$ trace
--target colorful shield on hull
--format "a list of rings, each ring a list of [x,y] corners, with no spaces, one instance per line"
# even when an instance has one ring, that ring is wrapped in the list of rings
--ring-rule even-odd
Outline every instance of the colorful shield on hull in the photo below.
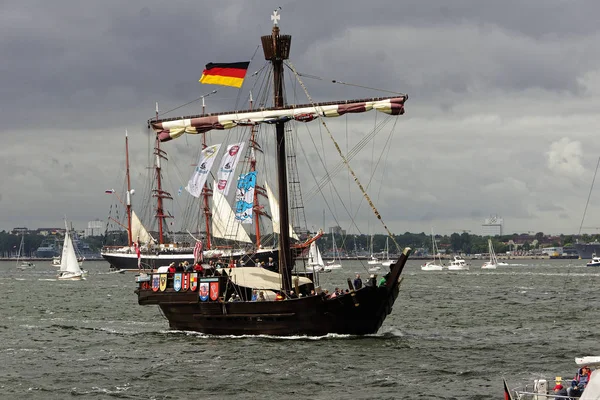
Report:
[[[155,293],[156,292],[159,290],[160,284],[160,277],[157,273],[156,275],[152,275],[152,289]]]
[[[215,281],[217,282],[210,282],[210,299],[214,301],[215,301],[218,299],[219,295],[219,281]]]
[[[160,274],[160,287],[159,285],[160,291],[164,291],[166,289],[167,285],[167,274]]]
[[[180,291],[182,286],[182,273],[178,273],[174,274],[174,286],[173,286],[175,291]]]
[[[201,301],[207,301],[209,297],[209,282],[200,282],[199,285],[199,297]]]
[[[190,274],[188,273],[184,273],[183,276],[182,287],[182,291],[187,291],[189,287],[189,280]]]
[[[196,291],[198,284],[198,280],[197,273],[191,273],[190,276],[190,290],[192,291]]]

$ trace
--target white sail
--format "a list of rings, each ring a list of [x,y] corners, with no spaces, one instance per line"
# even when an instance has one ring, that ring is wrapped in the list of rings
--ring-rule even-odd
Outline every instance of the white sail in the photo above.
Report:
[[[235,215],[224,195],[216,190],[213,193],[212,227],[212,234],[214,237],[243,242],[252,243],[252,241],[243,227],[239,223],[235,222]]]
[[[146,229],[138,217],[135,211],[131,210],[131,237],[135,243],[136,242],[139,241],[140,245],[144,245],[154,241],[154,239]]]
[[[65,233],[65,239],[63,244],[63,248],[61,260],[60,272],[69,272],[75,274],[81,274],[82,272],[79,265],[69,231],[67,230]]]
[[[279,205],[278,201],[274,194],[271,190],[269,186],[265,180],[265,188],[269,202],[271,212],[271,216],[273,228],[273,233],[280,233]],[[294,239],[299,240],[298,236],[293,230],[292,226],[290,224],[289,229],[289,233],[290,237]]]
[[[315,242],[312,242],[309,249],[308,261],[309,265],[314,266],[318,266],[323,267],[324,263],[319,249]]]
[[[134,211],[132,209],[131,214],[131,218],[132,240],[135,241],[139,241],[139,245],[145,245],[151,242],[154,242],[154,239],[146,229]]]

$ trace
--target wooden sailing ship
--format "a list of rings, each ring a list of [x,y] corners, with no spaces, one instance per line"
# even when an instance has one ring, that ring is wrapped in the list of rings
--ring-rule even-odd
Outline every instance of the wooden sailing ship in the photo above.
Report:
[[[280,229],[278,240],[278,273],[255,267],[227,268],[218,273],[177,272],[173,273],[153,272],[136,276],[138,301],[140,305],[158,305],[172,329],[193,331],[217,335],[325,335],[330,333],[362,335],[376,333],[392,309],[399,292],[402,272],[411,250],[406,248],[384,276],[386,282],[377,282],[371,278],[364,287],[356,290],[348,279],[348,293],[334,297],[326,296],[315,283],[315,276],[310,273],[300,274],[294,270],[295,254],[288,229]],[[290,226],[285,123],[291,120],[307,122],[315,119],[368,111],[374,109],[392,115],[402,115],[407,95],[291,106],[284,102],[283,68],[290,51],[291,35],[281,35],[278,24],[279,15],[276,10],[272,17],[274,24],[271,34],[261,38],[265,57],[272,67],[274,107],[225,113],[207,114],[169,119],[156,119],[149,122],[161,142],[172,140],[186,133],[203,133],[213,130],[229,129],[235,126],[275,125],[278,210],[281,228]],[[274,293],[285,300],[277,301]],[[258,301],[252,298],[260,293]]]

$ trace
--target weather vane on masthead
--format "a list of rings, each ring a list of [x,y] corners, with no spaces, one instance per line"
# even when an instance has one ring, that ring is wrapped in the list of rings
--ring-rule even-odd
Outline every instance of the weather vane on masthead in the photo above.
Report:
[[[279,18],[280,20],[279,10],[281,10],[281,7],[278,7],[278,8],[274,10],[272,17],[271,15],[271,20],[272,20],[274,25],[277,26],[278,24]]]

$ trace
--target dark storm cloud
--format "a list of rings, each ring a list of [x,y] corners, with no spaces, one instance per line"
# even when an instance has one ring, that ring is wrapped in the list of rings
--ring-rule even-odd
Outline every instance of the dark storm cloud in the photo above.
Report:
[[[301,77],[314,99],[323,100],[380,95],[378,91],[330,83],[331,78],[367,87],[410,93],[407,114],[399,119],[401,133],[392,145],[397,156],[389,164],[403,180],[402,189],[393,188],[384,203],[402,202],[403,207],[384,210],[402,223],[402,230],[428,230],[422,222],[431,219],[458,229],[493,212],[518,219],[538,215],[538,222],[551,224],[549,214],[575,209],[592,173],[596,145],[591,139],[600,90],[597,17],[600,3],[589,1],[399,1],[283,1],[273,4],[255,1],[26,1],[3,1],[0,5],[0,78],[3,93],[0,98],[1,136],[6,142],[0,154],[5,161],[2,205],[11,204],[0,222],[0,229],[9,229],[28,214],[33,227],[59,220],[66,203],[78,215],[100,218],[107,201],[95,194],[113,184],[123,165],[123,131],[129,128],[135,177],[143,176],[148,163],[146,120],[153,117],[155,100],[165,113],[214,89],[197,83],[205,64],[254,58],[249,73],[258,70],[265,63],[259,38],[271,31],[270,13],[277,6],[282,6],[281,32],[293,34],[291,61],[299,72],[324,78]],[[207,99],[208,111],[221,111],[236,103],[243,109],[247,94],[221,88]],[[194,158],[198,149],[187,147],[192,138],[168,144],[182,159]],[[172,116],[199,113],[199,102],[168,114]],[[289,93],[306,102],[300,87],[289,85]],[[27,193],[51,192],[43,201]],[[371,161],[367,155],[352,161],[360,165]],[[349,134],[358,136],[363,127],[355,126]]]

